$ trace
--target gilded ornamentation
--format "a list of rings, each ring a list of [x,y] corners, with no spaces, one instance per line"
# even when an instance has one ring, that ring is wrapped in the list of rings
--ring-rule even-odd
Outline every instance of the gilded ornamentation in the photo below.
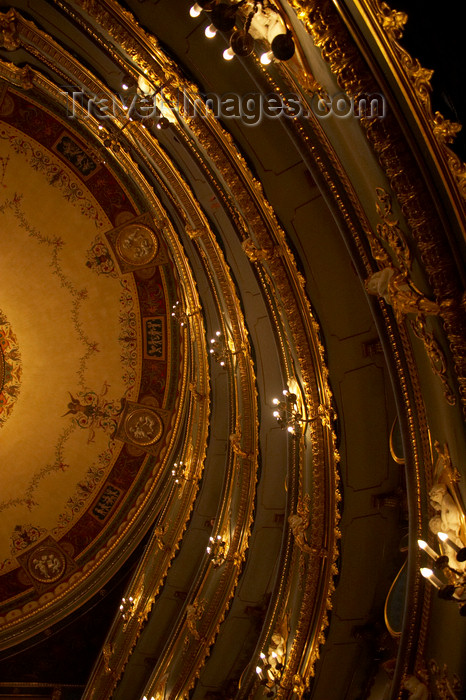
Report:
[[[369,293],[375,295],[382,297],[392,306],[398,323],[402,323],[404,315],[408,314],[427,315],[437,315],[440,310],[438,304],[429,300],[421,293],[417,290],[406,273],[396,269],[391,265],[388,266],[373,274],[366,282],[366,288]]]
[[[303,292],[303,283],[296,271],[294,261],[285,244],[283,249],[286,265],[281,260],[281,256],[274,256],[270,263],[272,279],[275,285],[274,295],[290,318],[292,340],[304,365],[311,353],[318,366],[319,381],[323,374],[324,394],[328,389],[324,370],[321,350],[315,351],[313,343],[315,343],[312,313]],[[268,250],[271,240],[273,246],[282,235],[259,187],[250,176],[243,160],[237,158],[236,165],[244,169],[245,177],[248,181],[248,187],[238,184],[241,178],[234,176],[232,186],[257,240],[261,250]],[[241,353],[238,357],[238,363],[241,374],[240,397],[252,415],[244,414],[243,441],[241,448],[254,453],[255,440],[254,409],[255,402],[252,370]],[[117,14],[112,14],[103,8],[104,3],[88,2],[85,7],[92,13],[96,13],[106,29],[136,60],[141,50],[137,40],[127,36]],[[308,577],[313,580],[307,582],[297,635],[297,651],[293,652],[290,668],[296,670],[299,656],[299,650],[305,642],[307,629],[311,621],[319,629],[327,623],[319,614],[313,615],[315,577]],[[319,532],[314,536],[318,542],[323,536],[322,530],[330,528],[329,537],[332,541],[335,515],[332,491],[328,506],[328,522],[323,526],[324,517],[319,509],[325,505],[319,487],[324,478],[316,472],[316,513],[312,512]],[[199,651],[199,645],[193,643],[179,685],[184,692],[202,663],[204,648]],[[229,161],[234,153],[232,143],[218,130],[217,136],[222,148],[213,139],[212,150],[218,152],[218,162],[220,169],[230,176],[232,172]],[[313,428],[313,444],[317,454],[322,454],[326,446],[332,447],[332,436],[327,426],[320,424]],[[244,331],[241,315],[235,307],[237,303],[234,293],[230,294],[225,304],[236,325],[234,341],[236,347],[241,347],[241,335]],[[241,503],[246,504],[249,500],[256,471],[252,467],[247,473],[240,475]],[[225,263],[215,249],[214,236],[205,258],[215,272],[214,279],[219,279],[221,270]],[[314,396],[316,379],[312,371],[305,369],[306,398],[312,406],[317,404]],[[219,606],[209,614],[213,631],[212,638],[205,642],[206,649],[215,637],[224,612],[224,606]],[[334,573],[334,568],[326,564],[321,583],[328,593],[328,580]],[[227,598],[236,584],[236,572],[234,571],[224,589]],[[201,142],[206,146],[208,137],[207,128],[200,124]],[[246,532],[243,542],[247,541],[249,511],[243,519],[242,526]],[[301,313],[309,320],[312,332],[308,331],[301,319]],[[229,293],[224,273],[221,284],[223,294]],[[334,465],[331,460],[326,467],[334,478]],[[212,235],[203,236],[202,244]],[[332,559],[337,554],[332,549]]]
[[[188,235],[190,239],[194,239],[199,237],[203,235],[204,231],[202,228],[194,228],[190,226],[186,225],[185,230],[186,234]]]
[[[20,86],[25,90],[29,90],[34,88],[34,71],[29,65],[25,65],[27,66],[21,67],[18,71],[18,75]]]
[[[311,553],[313,550],[309,544],[306,537],[306,531],[310,525],[310,506],[311,500],[309,494],[305,494],[302,501],[298,502],[297,508],[297,512],[289,516],[288,521],[297,545],[303,553]]]
[[[433,131],[439,142],[446,144],[453,143],[457,134],[461,131],[463,125],[451,121],[443,117],[443,115],[437,111],[434,113],[433,124],[434,124]]]
[[[230,435],[229,438],[232,449],[235,454],[244,459],[250,459],[254,456],[253,453],[243,450],[241,446],[242,442],[242,434],[241,427],[240,416],[238,416],[236,421],[235,432]]]
[[[446,664],[440,667],[436,660],[432,659],[429,662],[429,670],[431,681],[435,686],[439,700],[458,700],[462,697],[463,689],[460,679],[454,673],[451,677]]]
[[[406,13],[393,10],[384,2],[380,2],[380,13],[379,18],[384,29],[393,39],[401,39],[403,34],[404,26],[409,18]]]
[[[435,337],[432,331],[428,330],[426,319],[423,313],[419,313],[415,320],[410,321],[415,334],[423,343],[431,365],[432,370],[441,380],[443,387],[445,398],[450,405],[455,405],[456,401],[455,394],[449,383],[447,375],[447,364],[445,355],[438,341]]]
[[[58,548],[48,545],[44,545],[35,549],[30,556],[27,563],[27,569],[31,576],[38,581],[44,583],[53,583],[63,576],[66,566],[65,558],[62,553]]]
[[[267,260],[271,260],[280,254],[280,246],[271,246],[267,248],[263,248],[257,247],[251,239],[247,238],[248,239],[243,240],[241,245],[244,251],[248,258],[251,262],[255,262]]]
[[[360,121],[385,171],[418,247],[436,299],[440,301],[458,299],[461,294],[455,264],[444,247],[442,240],[444,225],[430,198],[419,172],[414,166],[406,139],[390,114],[383,120]],[[346,28],[330,2],[313,0],[292,0],[292,4],[335,74],[341,88],[354,97],[377,90],[377,83],[370,78],[366,67]],[[413,109],[422,112],[420,119],[423,124],[431,119],[429,72],[422,69],[396,42],[402,21],[389,19],[388,26],[392,28],[392,34],[382,28],[390,11],[386,5],[378,0],[369,0],[369,5],[373,14],[368,22],[373,22],[372,16],[377,17],[379,25],[374,25],[373,32],[384,45],[397,71],[401,69],[403,80],[407,78],[412,83],[414,95]],[[465,410],[466,406],[466,337],[464,314],[456,302],[444,319]],[[456,203],[455,183],[466,200],[466,166],[444,145],[439,161],[448,162],[450,170],[444,174],[449,188],[453,188],[452,197]],[[418,207],[421,200],[424,207]],[[450,172],[455,180],[450,180]]]
[[[434,468],[434,483],[429,493],[430,504],[436,514],[429,520],[429,528],[436,534],[440,531],[447,533],[452,541],[461,547],[466,546],[466,511],[458,484],[459,478],[459,471],[453,466],[447,442],[443,446],[436,440],[434,444],[437,454],[437,458]],[[457,564],[454,553],[445,552],[451,554],[456,568]]]
[[[126,416],[125,423],[125,430],[127,434],[134,443],[138,445],[145,446],[154,443],[161,437],[163,429],[163,425],[159,416],[149,409],[145,408],[141,408],[131,412]]]
[[[377,196],[376,209],[378,215],[383,222],[377,225],[377,233],[382,242],[387,244],[394,256],[396,266],[401,270],[407,272],[411,269],[412,261],[411,254],[404,234],[399,225],[399,220],[394,218],[392,207],[392,196],[384,189],[377,186],[376,191]],[[385,263],[387,258],[383,257],[379,257],[381,250],[375,247],[376,244],[371,241],[371,246],[375,259]]]
[[[303,679],[302,678],[299,674],[295,674],[293,678],[293,692],[297,694],[298,698],[302,698],[303,695],[306,689],[306,686]]]
[[[200,635],[197,628],[198,623],[204,613],[207,602],[206,600],[199,601],[195,600],[192,604],[188,604],[186,607],[186,620],[189,632],[196,640],[200,640]]]
[[[191,393],[194,399],[199,402],[205,401],[207,397],[207,395],[199,391],[195,382],[191,382],[189,385],[189,390]]]
[[[3,14],[0,14],[0,26],[2,41],[2,46],[9,51],[15,51],[20,47],[21,43],[18,36],[17,19],[17,14],[14,9],[10,9],[9,11]]]
[[[114,651],[114,647],[113,643],[109,642],[105,642],[102,648],[102,657],[103,655],[105,674],[111,674],[112,670],[110,666],[110,661],[113,655]]]
[[[411,675],[407,675],[403,680],[402,684],[403,688],[407,690],[409,694],[409,700],[428,700],[429,696],[429,692],[427,686],[420,680],[415,676]]]
[[[20,391],[22,371],[21,359],[17,339],[11,328],[11,324],[7,320],[5,315],[0,309],[0,428],[11,413]]]
[[[122,229],[118,235],[116,245],[121,258],[131,265],[137,266],[141,265],[145,265],[153,259],[157,253],[158,245],[153,233],[147,226],[138,223],[136,224],[130,224]]]

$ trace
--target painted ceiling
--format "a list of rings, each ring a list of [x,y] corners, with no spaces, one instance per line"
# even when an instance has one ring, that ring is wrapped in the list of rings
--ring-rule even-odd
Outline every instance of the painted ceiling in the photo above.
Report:
[[[167,430],[177,405],[173,390],[179,379],[179,354],[177,336],[171,337],[169,312],[175,281],[172,265],[166,263],[165,244],[159,233],[143,224],[134,205],[121,183],[113,177],[95,153],[85,152],[79,137],[47,111],[12,92],[3,91],[1,107],[1,228],[4,245],[0,266],[2,285],[2,377],[1,398],[0,571],[2,576],[3,622],[21,615],[35,597],[42,596],[72,574],[77,581],[90,563],[104,557],[110,541],[124,540],[130,522],[142,512],[143,492],[149,493],[159,475],[153,472],[153,460],[166,448]],[[126,436],[117,431],[125,414]],[[150,445],[151,457],[140,447]],[[128,406],[137,407],[136,413],[130,414]],[[154,419],[158,430],[150,432]]]
[[[439,487],[457,516],[454,537],[465,537],[464,409],[466,392],[465,225],[466,169],[449,145],[459,128],[429,106],[430,74],[399,44],[407,16],[376,0],[338,3],[322,0],[240,4],[238,22],[260,7],[251,27],[255,43],[252,55],[223,62],[228,34],[206,39],[210,7],[193,18],[185,0],[18,0],[0,12],[0,348],[0,676],[0,695],[38,693],[53,700],[179,700],[247,700],[268,697],[322,700],[401,700],[410,686],[437,699],[448,681],[448,700],[458,700],[465,678],[461,602],[440,600],[418,571],[428,555],[416,546],[421,536],[437,548],[431,520],[446,515],[430,493]],[[300,115],[227,115],[204,108],[207,95],[251,97],[258,108],[273,95],[288,109],[294,101],[306,108]],[[259,54],[278,26],[292,35],[296,50],[291,60],[261,64]],[[129,102],[151,96],[155,114],[148,121],[128,110]],[[380,114],[356,111],[368,94],[379,97]],[[324,114],[315,107],[332,94]],[[351,114],[337,112],[342,96]]]

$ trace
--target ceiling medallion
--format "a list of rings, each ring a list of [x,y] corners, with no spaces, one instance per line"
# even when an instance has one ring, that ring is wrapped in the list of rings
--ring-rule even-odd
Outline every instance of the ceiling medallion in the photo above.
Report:
[[[151,261],[156,255],[158,248],[158,244],[150,228],[140,223],[133,223],[123,228],[120,232],[117,239],[117,247],[119,254],[124,261],[131,265],[145,265]]]
[[[29,558],[27,566],[29,572],[33,578],[42,583],[52,583],[56,581],[63,575],[66,565],[65,557],[57,548],[50,546],[43,546],[35,550]]]
[[[153,443],[160,439],[163,431],[163,425],[158,415],[149,409],[141,408],[129,413],[125,421],[125,431],[134,443],[143,446]]]
[[[18,397],[19,393],[22,370],[16,336],[11,330],[11,327],[2,311],[0,309],[0,428],[10,414],[14,404]]]

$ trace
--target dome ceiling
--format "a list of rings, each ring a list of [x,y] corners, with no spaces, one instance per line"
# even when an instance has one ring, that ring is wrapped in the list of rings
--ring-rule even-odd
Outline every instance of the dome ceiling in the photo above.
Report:
[[[14,92],[4,91],[1,108],[2,178],[1,228],[6,233],[0,271],[4,287],[2,315],[2,433],[1,450],[2,474],[1,527],[2,621],[6,626],[65,589],[86,586],[88,596],[93,589],[97,561],[105,560],[114,547],[128,540],[154,496],[154,489],[164,470],[164,457],[173,439],[171,433],[183,413],[180,339],[169,321],[178,282],[157,217],[140,216],[128,192],[94,152],[90,152],[66,122]]]
[[[416,538],[427,535],[436,458],[449,447],[455,467],[463,453],[464,346],[462,188],[465,178],[455,155],[444,146],[451,128],[437,117],[433,129],[423,91],[412,86],[416,69],[393,39],[405,20],[377,3],[339,11],[327,2],[274,3],[274,22],[291,31],[297,50],[290,61],[261,66],[258,56],[222,61],[226,38],[205,39],[206,13],[193,20],[187,3],[62,0],[18,3],[0,16],[3,35],[0,92],[0,216],[2,241],[0,319],[0,647],[12,655],[59,629],[120,572],[146,534],[147,542],[116,610],[83,691],[83,699],[310,697],[380,700],[388,683],[394,699],[406,675],[420,672],[424,658],[444,659],[427,628],[439,609],[421,582]],[[338,115],[336,100],[326,116],[315,110],[318,97],[343,91],[357,104],[362,93],[382,96],[383,115]],[[207,95],[253,100],[248,120],[204,108]],[[274,94],[288,110],[294,99],[308,110],[298,118],[266,116],[265,97]],[[260,52],[272,19],[265,11],[251,29]],[[397,632],[383,615],[388,591],[396,591]],[[459,649],[448,646],[452,670],[461,668]],[[153,119],[140,118],[145,95],[154,108]],[[460,505],[464,486],[448,486]]]

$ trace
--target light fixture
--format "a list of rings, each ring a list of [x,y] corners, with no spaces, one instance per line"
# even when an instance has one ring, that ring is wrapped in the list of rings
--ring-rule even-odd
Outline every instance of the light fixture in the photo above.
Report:
[[[264,686],[266,690],[265,697],[275,697],[277,691],[279,686],[283,671],[284,665],[284,656],[278,654],[274,647],[270,646],[268,650],[267,655],[262,652],[260,654],[260,661],[256,668],[256,673],[260,680],[260,684]]]
[[[207,2],[198,1],[190,9],[190,15],[195,18],[199,16],[203,10],[210,13],[210,23],[205,29],[206,38],[213,38],[217,32],[227,33],[234,30],[230,40],[230,47],[223,51],[223,58],[229,61],[236,55],[242,57],[248,56],[253,52],[254,40],[249,31],[253,20],[256,13],[265,11],[269,13],[274,12],[280,18],[278,11],[266,0],[251,3],[246,3],[246,0],[241,0],[235,3],[217,2],[213,1]],[[270,49],[262,54],[260,60],[265,65],[269,64],[273,58],[283,62],[289,60],[295,54],[295,46],[291,29],[286,29],[284,33],[276,34],[270,44]],[[237,9],[247,4],[250,9],[241,28],[236,28]],[[266,36],[260,37],[266,42]],[[283,25],[281,18],[279,22]]]
[[[187,324],[188,318],[187,314],[184,310],[182,305],[178,300],[172,307],[171,317],[178,322],[181,327],[183,327]]]
[[[126,623],[130,619],[134,612],[135,603],[133,597],[127,598],[123,597],[119,608],[122,619],[126,621]]]
[[[252,37],[248,32],[246,28],[245,30],[236,30],[232,35],[230,41],[230,49],[234,54],[238,56],[243,57],[249,56],[252,52],[254,47],[254,41]]]
[[[208,546],[206,547],[206,551],[210,558],[210,560],[214,567],[219,567],[225,562],[227,549],[227,542],[223,540],[222,535],[217,535],[216,537],[210,536]]]
[[[456,567],[455,562],[462,563],[466,561],[466,547],[461,547],[451,540],[447,534],[439,531],[437,535],[440,541],[445,545],[451,548],[455,555],[456,561],[452,561],[452,557],[445,553],[439,554],[422,539],[418,539],[418,546],[423,551],[433,560],[433,570],[429,567],[422,567],[420,571],[421,575],[428,580],[438,590],[438,595],[441,599],[453,601],[458,603],[460,615],[466,616],[466,575],[464,570],[460,570]],[[438,573],[442,574],[444,581],[436,575]]]
[[[260,62],[264,65],[267,65],[271,63],[273,56],[273,51],[269,50],[269,51],[263,53],[260,58]]]
[[[160,116],[157,121],[156,124],[156,128],[160,130],[166,129],[170,126],[170,122],[166,117]]]
[[[211,339],[210,342],[211,346],[209,351],[212,356],[218,363],[221,367],[225,367],[228,357],[228,349],[225,345],[221,332],[217,330],[216,337]]]
[[[236,12],[238,7],[244,4],[244,0],[240,2],[231,4],[220,2],[213,7],[211,11],[211,19],[212,23],[217,30],[224,32],[230,31],[234,28],[236,20]]]
[[[174,482],[177,486],[181,486],[181,482],[186,480],[186,472],[184,464],[181,460],[179,463],[175,462],[172,469],[171,474]]]
[[[212,24],[211,24],[207,26],[205,30],[205,36],[208,38],[214,38],[216,35],[217,31],[216,27]]]
[[[207,12],[210,11],[215,4],[215,0],[198,0],[194,4],[190,9],[189,13],[191,17],[195,18],[199,16],[203,10]]]
[[[197,3],[195,3],[190,9],[189,13],[192,18],[194,18],[198,17],[201,13],[203,8]]]
[[[295,52],[295,47],[291,31],[287,30],[285,34],[279,34],[274,37],[271,44],[271,49],[275,58],[281,61],[286,61],[291,59]]]
[[[287,390],[283,390],[283,399],[274,398],[272,401],[274,407],[273,415],[282,429],[286,429],[290,433],[295,435],[300,433],[302,425],[308,423],[309,421],[303,418],[301,412],[299,411],[296,394],[291,393]]]

